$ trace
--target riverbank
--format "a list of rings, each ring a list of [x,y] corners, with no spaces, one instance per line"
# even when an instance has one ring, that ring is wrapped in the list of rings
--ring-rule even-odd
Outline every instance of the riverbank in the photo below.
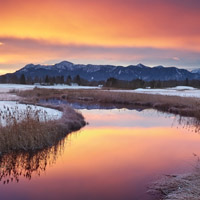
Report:
[[[62,116],[58,118],[52,118],[47,111],[41,111],[40,107],[33,109],[32,106],[27,106],[22,111],[20,107],[24,107],[25,105],[12,107],[6,107],[6,102],[5,100],[4,110],[1,109],[0,117],[1,121],[0,126],[0,154],[11,152],[22,151],[34,151],[46,148],[55,145],[64,137],[70,132],[78,130],[86,124],[83,116],[72,108],[68,106],[52,107],[51,108],[58,110],[62,111]]]
[[[34,103],[36,103],[43,99],[63,99],[69,101],[74,101],[94,103],[108,104],[120,104],[126,107],[127,105],[132,106],[139,106],[147,108],[153,108],[162,111],[180,115],[188,117],[193,117],[200,120],[200,100],[197,98],[184,97],[174,96],[168,96],[153,94],[144,94],[140,93],[120,92],[114,91],[116,92],[101,90],[63,90],[41,89],[37,88],[33,90],[19,91],[16,93],[21,97],[26,98],[27,101]]]
[[[200,194],[200,166],[196,166],[193,172],[185,174],[173,175],[167,175],[163,177],[163,178],[153,183],[148,192],[159,197],[156,199],[169,200],[176,200],[174,199],[181,200],[199,200]]]

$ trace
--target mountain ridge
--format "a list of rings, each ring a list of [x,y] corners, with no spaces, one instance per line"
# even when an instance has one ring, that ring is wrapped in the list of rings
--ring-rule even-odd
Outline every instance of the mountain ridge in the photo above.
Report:
[[[200,68],[198,68],[193,70],[190,72],[200,74]]]
[[[63,61],[52,65],[29,64],[20,69],[13,73],[4,75],[5,76],[15,76],[20,77],[23,73],[27,77],[35,78],[36,77],[43,78],[46,76],[52,77],[55,76],[64,76],[65,80],[69,75],[73,78],[78,75],[82,78],[89,81],[94,81],[92,80],[100,81],[104,81],[112,77],[121,80],[125,80],[129,81],[139,79],[146,81],[159,80],[163,81],[176,80],[180,81],[181,80],[196,80],[194,79],[200,80],[200,74],[193,71],[191,72],[185,69],[181,69],[174,67],[165,67],[161,65],[153,67],[146,66],[141,63],[134,65],[129,65],[125,67],[123,66],[107,65],[77,64],[67,61]]]

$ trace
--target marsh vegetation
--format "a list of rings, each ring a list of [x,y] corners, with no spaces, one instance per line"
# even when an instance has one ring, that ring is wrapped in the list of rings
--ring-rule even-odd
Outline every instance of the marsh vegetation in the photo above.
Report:
[[[138,106],[146,108],[153,108],[162,111],[189,117],[194,117],[200,121],[200,100],[196,98],[183,97],[173,96],[167,96],[151,94],[146,94],[123,92],[119,92],[115,91],[115,92],[107,90],[108,91],[102,90],[61,90],[45,89],[41,89],[35,88],[34,90],[20,91],[16,94],[26,99],[29,102],[36,103],[43,99],[52,99],[50,98],[64,99],[68,101],[89,102],[90,104],[94,104],[98,103],[103,104],[120,104],[124,106],[124,107],[129,106]]]
[[[174,199],[181,200],[199,200],[200,192],[200,168],[199,161],[200,163],[199,157],[196,165],[193,171],[189,173],[180,174],[166,175],[164,176],[159,180],[153,183],[150,187],[148,192],[159,197],[156,199],[168,200],[176,200]],[[195,153],[194,156],[198,156]]]
[[[33,151],[43,149],[55,145],[65,136],[72,131],[78,130],[85,125],[85,121],[83,116],[78,112],[68,106],[57,107],[57,109],[60,109],[63,113],[61,118],[56,120],[50,119],[45,111],[42,111],[38,109],[33,109],[29,106],[22,112],[18,107],[11,109],[5,107],[5,110],[0,112],[0,120],[1,118],[0,127],[0,152],[1,154],[14,151]]]

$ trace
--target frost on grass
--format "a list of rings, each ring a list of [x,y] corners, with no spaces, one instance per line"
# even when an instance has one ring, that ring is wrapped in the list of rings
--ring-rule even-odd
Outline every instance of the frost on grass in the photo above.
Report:
[[[16,90],[23,91],[28,90],[32,90],[36,87],[38,88],[55,89],[62,89],[60,90],[65,89],[99,89],[99,87],[83,86],[74,85],[72,86],[61,84],[52,85],[46,86],[40,85],[34,86],[36,85],[29,85],[25,84],[27,85],[17,84],[0,84],[0,93],[14,92]]]
[[[135,90],[132,90],[132,92],[141,93],[152,94],[156,94],[170,96],[174,96],[187,97],[200,98],[200,90],[192,87],[182,86],[178,86],[173,88],[159,89],[144,89],[140,88]]]
[[[185,97],[200,98],[200,89],[198,89],[191,87],[182,86],[178,86],[173,88],[155,89],[148,89],[140,88],[133,90],[110,90],[108,91],[117,92],[121,92],[136,93],[147,94],[151,94],[167,96],[176,96]]]
[[[41,149],[55,145],[59,141],[64,137],[70,132],[80,129],[85,123],[83,116],[72,108],[67,106],[60,108],[63,111],[61,116],[50,115],[50,119],[47,110],[50,108],[45,108],[42,110],[38,109],[34,109],[30,106],[26,106],[24,110],[17,106],[13,108],[7,107],[5,106],[3,110],[0,114],[1,123],[0,124],[0,154],[15,151],[33,151]],[[55,111],[54,109],[50,109],[51,112]],[[62,112],[56,111],[60,114]]]
[[[158,197],[157,199],[168,200],[199,200],[200,198],[200,165],[199,160],[198,158],[198,163],[193,172],[187,174],[173,175],[167,175],[161,179],[153,183],[148,192]]]
[[[0,101],[0,126],[12,125],[13,124],[22,121],[22,120],[31,118],[39,121],[43,121],[45,122],[49,120],[57,120],[62,117],[62,112],[59,111],[54,109],[41,107],[41,106],[28,105],[24,104],[20,104],[16,102],[12,101]]]

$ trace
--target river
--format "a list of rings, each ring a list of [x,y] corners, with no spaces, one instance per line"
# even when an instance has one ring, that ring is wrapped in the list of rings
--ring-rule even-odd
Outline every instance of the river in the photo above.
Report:
[[[4,200],[10,199],[21,200],[43,199],[53,200],[57,199],[62,200],[125,200],[152,200],[156,198],[146,193],[148,186],[154,181],[166,174],[179,173],[187,172],[193,168],[196,162],[196,158],[194,154],[199,154],[200,150],[200,135],[194,131],[194,127],[189,127],[179,123],[178,118],[173,115],[158,112],[152,109],[140,110],[116,109],[80,109],[89,124],[79,131],[69,135],[55,147],[35,154],[7,155],[0,162],[1,172],[0,198]]]

